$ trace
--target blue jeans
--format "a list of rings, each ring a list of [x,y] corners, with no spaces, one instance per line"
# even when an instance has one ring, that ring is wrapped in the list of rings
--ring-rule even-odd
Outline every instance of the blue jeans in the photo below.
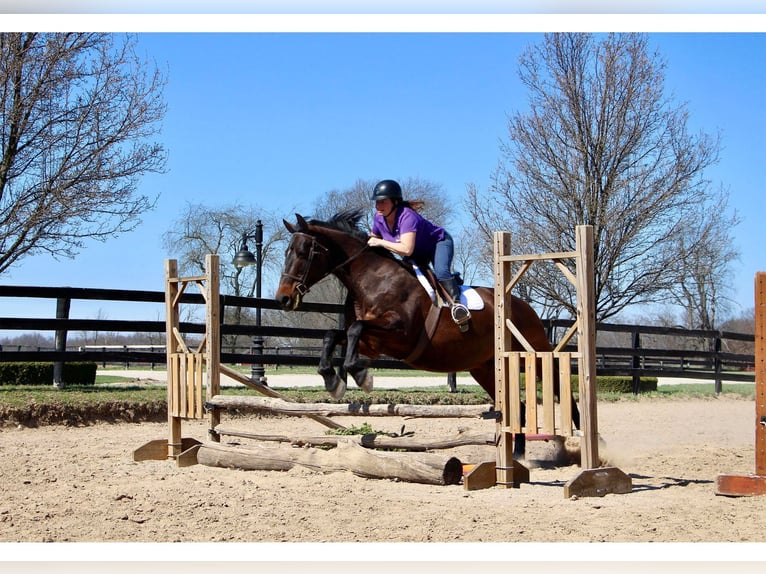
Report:
[[[447,280],[453,277],[452,268],[452,262],[454,254],[454,245],[453,240],[450,234],[445,232],[444,239],[436,244],[433,257],[433,267],[437,280],[442,281]]]

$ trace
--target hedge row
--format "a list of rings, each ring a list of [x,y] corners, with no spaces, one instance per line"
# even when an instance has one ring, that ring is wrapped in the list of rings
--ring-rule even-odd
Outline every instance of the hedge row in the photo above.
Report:
[[[633,393],[633,379],[629,376],[596,376],[596,393]],[[638,393],[657,391],[658,381],[656,377],[641,377],[639,381]],[[577,394],[579,385],[578,375],[572,375],[571,382],[573,391]],[[538,391],[542,391],[542,383],[538,381],[537,385]],[[524,378],[522,373],[522,380]]]
[[[597,376],[596,381],[597,392],[628,393],[633,392],[633,378],[628,376]],[[649,392],[653,392],[657,391],[658,382],[657,377],[640,377],[639,382],[638,393]],[[577,376],[573,376],[573,383],[577,382]]]
[[[0,386],[7,385],[53,385],[53,362],[10,362],[8,363],[0,363]],[[93,362],[73,362],[71,363],[64,363],[62,377],[65,384],[70,385],[94,385],[96,380],[97,363]]]

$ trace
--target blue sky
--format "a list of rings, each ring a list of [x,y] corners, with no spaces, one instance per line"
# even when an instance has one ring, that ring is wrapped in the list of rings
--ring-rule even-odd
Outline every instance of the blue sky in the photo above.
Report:
[[[505,135],[507,115],[526,106],[526,96],[517,79],[517,58],[526,45],[542,40],[540,32],[520,32],[514,25],[509,32],[414,33],[320,32],[232,32],[141,31],[138,50],[168,72],[167,111],[160,139],[169,152],[168,173],[143,177],[140,192],[160,196],[158,206],[135,232],[104,243],[89,243],[76,259],[52,262],[46,257],[29,258],[2,277],[6,284],[163,290],[164,253],[160,240],[187,203],[256,205],[289,217],[294,211],[309,214],[315,201],[330,190],[348,188],[358,179],[419,177],[442,184],[450,201],[459,204],[469,182],[485,188],[500,156],[499,141]],[[674,32],[689,29],[687,19],[665,31],[651,32],[649,40],[667,62],[666,88],[676,101],[688,102],[691,128],[721,133],[724,142],[720,163],[707,173],[714,183],[730,187],[731,205],[744,219],[734,234],[743,259],[735,264],[734,298],[744,310],[753,306],[753,274],[766,268],[761,249],[765,242],[763,180],[766,85],[766,33]],[[133,317],[130,309],[79,304],[71,316],[119,319]],[[52,311],[39,304],[24,315],[50,316]],[[13,312],[0,300],[0,316],[20,314],[17,301]],[[615,20],[614,29],[627,27],[624,20]],[[274,288],[266,284],[263,296],[270,296]]]

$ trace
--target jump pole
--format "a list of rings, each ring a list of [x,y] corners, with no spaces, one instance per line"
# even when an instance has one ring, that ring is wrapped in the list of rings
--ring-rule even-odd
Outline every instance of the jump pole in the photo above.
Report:
[[[753,496],[766,494],[766,272],[757,272],[755,278],[755,429],[755,474],[743,475],[721,474],[717,480],[716,494],[735,497],[742,496]]]

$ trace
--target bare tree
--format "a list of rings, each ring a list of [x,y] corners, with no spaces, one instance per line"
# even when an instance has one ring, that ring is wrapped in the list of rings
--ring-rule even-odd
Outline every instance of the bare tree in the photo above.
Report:
[[[728,278],[731,272],[730,264],[739,258],[739,253],[733,246],[732,230],[740,221],[736,213],[729,215],[727,195],[722,191],[715,201],[692,207],[671,240],[671,247],[680,255],[679,264],[666,271],[671,281],[670,296],[685,313],[685,326],[692,329],[716,329],[717,317],[727,315],[732,309],[732,301],[729,295]]]
[[[273,276],[274,271],[280,269],[282,264],[281,254],[287,233],[280,218],[275,215],[256,208],[237,205],[217,207],[210,207],[199,204],[187,204],[184,210],[173,223],[170,230],[163,235],[163,246],[179,263],[179,273],[193,275],[205,272],[205,259],[208,254],[218,254],[220,258],[220,272],[221,292],[235,296],[252,297],[256,294],[257,276],[256,266],[237,268],[232,263],[233,258],[242,246],[243,235],[253,235],[258,221],[262,222],[264,234],[262,249],[262,285],[264,278]],[[226,321],[235,324],[243,324],[252,321],[246,308],[237,307],[232,309],[226,309]],[[248,247],[255,255],[256,249],[253,239],[248,239]],[[236,344],[234,340],[224,344]],[[263,293],[270,292],[267,287]]]
[[[678,278],[667,270],[680,266],[701,244],[691,245],[680,251],[675,240],[680,230],[685,228],[688,215],[718,202],[703,171],[718,161],[719,139],[703,133],[691,134],[687,128],[688,115],[684,105],[675,105],[664,93],[664,63],[656,53],[650,51],[646,34],[611,34],[600,39],[591,34],[559,33],[546,35],[542,44],[528,48],[520,59],[520,79],[529,91],[529,111],[515,113],[509,119],[507,140],[501,148],[501,159],[487,194],[470,187],[466,205],[488,240],[493,230],[510,230],[519,253],[570,251],[574,248],[574,228],[582,224],[594,226],[596,314],[599,321],[614,315],[632,304],[650,302],[666,297]],[[530,299],[541,305],[551,305],[575,313],[573,289],[552,266],[531,266],[526,285]]]
[[[132,230],[140,221],[140,216],[154,206],[155,200],[136,192],[139,175],[164,170],[165,154],[162,146],[147,140],[157,133],[165,111],[162,95],[165,80],[156,68],[150,67],[135,55],[135,38],[93,33],[0,33],[0,273],[29,254],[46,252],[56,257],[74,257],[87,238],[102,240]]]

